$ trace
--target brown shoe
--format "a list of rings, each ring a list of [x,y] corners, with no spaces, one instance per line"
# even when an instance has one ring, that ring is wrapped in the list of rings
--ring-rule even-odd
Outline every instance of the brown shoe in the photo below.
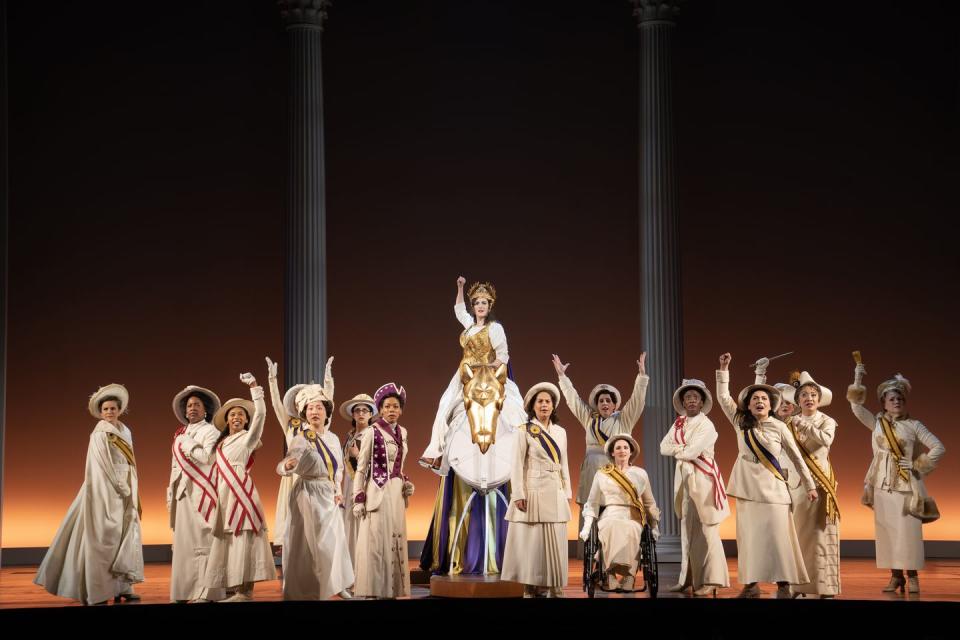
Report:
[[[789,584],[779,584],[777,589],[776,598],[779,599],[792,599],[793,595]]]
[[[761,591],[757,583],[754,583],[750,585],[745,585],[741,591],[736,598],[757,598],[761,596]]]
[[[904,576],[902,575],[892,575],[887,585],[881,591],[885,593],[890,593],[895,592],[899,589],[902,592],[906,583]]]

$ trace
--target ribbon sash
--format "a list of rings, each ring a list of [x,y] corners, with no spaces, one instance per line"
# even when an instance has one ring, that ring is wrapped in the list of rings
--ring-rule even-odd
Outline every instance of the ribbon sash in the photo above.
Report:
[[[639,512],[641,520],[641,524],[646,525],[646,512],[643,504],[637,492],[636,488],[627,476],[612,464],[601,467],[601,471],[607,475],[622,488],[627,495],[633,507],[637,508]]]
[[[836,491],[836,482],[834,469],[831,464],[830,476],[826,474],[803,444],[799,441],[797,429],[793,420],[788,418],[787,425],[790,429],[796,443],[807,466],[817,483],[827,493],[826,514],[828,521],[833,522],[839,517],[838,498]]]
[[[713,490],[715,506],[717,510],[722,510],[728,501],[719,467],[715,461],[708,460],[702,452],[697,458],[689,461],[697,470],[710,477],[713,484]],[[680,416],[674,424],[675,429],[674,434],[675,443],[679,444],[686,445],[685,430],[684,431],[686,416]]]
[[[132,447],[122,438],[116,434],[108,433],[107,436],[108,442],[115,447],[123,456],[127,460],[128,464],[136,469],[137,465]],[[137,502],[137,507],[138,515],[142,516],[142,506],[138,491]]]
[[[541,427],[527,423],[527,433],[536,440],[537,440],[548,456],[555,464],[560,464],[560,456],[559,447],[554,439]]]
[[[328,477],[331,481],[335,481],[335,476],[338,469],[338,465],[335,457],[327,444],[323,441],[322,437],[312,430],[304,430],[304,435],[315,447],[328,473]]]
[[[747,446],[762,465],[766,468],[780,481],[786,482],[781,468],[779,462],[775,456],[760,443],[755,436],[753,428],[743,430],[743,437]]]
[[[223,451],[223,442],[217,449],[216,468],[218,472],[214,477],[216,485],[223,480],[235,498],[233,507],[227,521],[227,525],[232,528],[236,536],[240,536],[245,521],[249,523],[255,535],[263,529],[263,516],[257,507],[259,496],[249,471],[253,462],[252,456],[248,461],[242,479],[237,473]]]
[[[601,445],[605,445],[609,438],[609,436],[600,428],[603,418],[597,413],[592,416],[589,426],[590,431],[593,433],[596,439]]]
[[[878,418],[880,424],[886,440],[890,449],[898,459],[898,473],[904,481],[909,482],[910,478],[909,474],[906,469],[899,467],[899,459],[904,457],[904,453],[897,439],[893,425],[881,414]]]
[[[211,515],[217,503],[217,490],[213,481],[215,466],[211,466],[210,471],[206,473],[193,461],[187,458],[176,438],[172,448],[173,456],[184,475],[200,488],[202,494],[197,510],[201,517],[208,523]]]

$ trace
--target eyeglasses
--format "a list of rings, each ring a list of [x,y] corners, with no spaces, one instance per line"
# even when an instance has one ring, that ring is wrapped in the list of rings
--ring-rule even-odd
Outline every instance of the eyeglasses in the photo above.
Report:
[[[368,414],[372,413],[370,409],[366,407],[355,407],[352,411],[352,413],[355,413]]]

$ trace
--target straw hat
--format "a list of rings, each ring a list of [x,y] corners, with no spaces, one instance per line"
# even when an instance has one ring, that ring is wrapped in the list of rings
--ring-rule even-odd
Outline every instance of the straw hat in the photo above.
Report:
[[[375,404],[373,398],[366,394],[360,393],[340,405],[340,414],[345,420],[352,421],[353,419],[352,412],[355,407],[359,405],[366,405],[370,410],[372,414],[371,419],[377,415],[377,409]]]
[[[617,388],[608,384],[597,384],[591,391],[588,398],[588,403],[595,411],[597,410],[596,401],[597,394],[603,391],[612,393],[614,397],[614,411],[620,408],[622,396]]]
[[[702,409],[702,413],[707,414],[712,409],[713,401],[711,393],[707,388],[704,382],[698,379],[684,379],[678,389],[674,392],[672,400],[673,406],[675,410],[678,414],[684,415],[686,412],[683,406],[682,397],[686,391],[691,389],[699,391],[703,396],[704,400]]]
[[[248,424],[252,419],[255,412],[255,406],[252,400],[240,398],[232,398],[222,405],[215,414],[213,419],[213,423],[218,429],[223,430],[226,426],[226,417],[229,411],[234,407],[241,407],[247,412]]]
[[[754,390],[764,390],[770,398],[771,406],[770,411],[771,415],[775,413],[781,399],[781,394],[779,390],[771,385],[754,383],[741,390],[738,396],[737,404],[741,411],[749,412],[749,408],[746,403],[748,399]]]
[[[631,464],[639,454],[639,446],[636,440],[631,435],[623,433],[612,436],[606,443],[604,448],[606,453],[609,457],[613,458],[613,448],[617,440],[627,440],[631,447],[631,453],[630,460]]]
[[[172,402],[173,411],[179,422],[184,425],[189,424],[185,416],[185,406],[187,398],[194,395],[206,398],[205,407],[214,415],[221,405],[220,400],[216,394],[210,390],[205,388],[193,385],[189,385],[176,394]]]
[[[548,392],[552,397],[554,404],[554,411],[559,407],[561,395],[557,386],[549,382],[541,382],[532,386],[527,392],[524,397],[524,406],[525,408],[529,407],[531,401],[539,392],[544,391]]]
[[[95,393],[90,396],[88,403],[88,410],[93,417],[99,420],[101,417],[99,407],[100,402],[105,398],[112,396],[119,399],[119,415],[123,414],[128,410],[129,394],[127,390],[123,385],[117,383],[113,383],[99,388]]]
[[[810,385],[814,387],[818,390],[820,397],[820,407],[827,407],[832,401],[832,391],[828,388],[817,383],[807,371],[802,371],[797,379],[793,384],[797,393],[804,386]]]

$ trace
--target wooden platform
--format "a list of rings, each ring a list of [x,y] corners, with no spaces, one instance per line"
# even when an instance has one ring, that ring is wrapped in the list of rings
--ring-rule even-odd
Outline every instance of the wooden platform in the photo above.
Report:
[[[520,598],[523,594],[523,586],[519,583],[503,581],[497,576],[467,575],[457,576],[445,576],[435,575],[430,578],[430,595],[435,597],[454,598]]]

